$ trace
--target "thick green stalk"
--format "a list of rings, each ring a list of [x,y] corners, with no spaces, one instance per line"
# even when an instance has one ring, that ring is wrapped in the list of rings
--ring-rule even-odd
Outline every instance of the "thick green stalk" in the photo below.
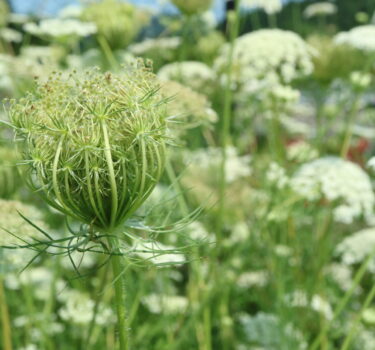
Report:
[[[126,295],[123,272],[122,261],[123,257],[120,255],[118,255],[118,251],[116,247],[112,252],[115,253],[111,258],[112,269],[113,273],[115,293],[115,304],[117,315],[117,320],[119,341],[120,345],[119,350],[129,350],[129,336],[127,320],[126,299],[125,301]],[[112,244],[113,249],[116,245]]]

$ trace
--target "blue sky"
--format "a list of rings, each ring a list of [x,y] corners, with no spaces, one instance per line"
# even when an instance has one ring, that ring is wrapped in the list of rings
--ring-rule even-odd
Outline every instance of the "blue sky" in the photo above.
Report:
[[[33,13],[39,15],[53,15],[57,13],[60,9],[66,6],[74,4],[78,4],[81,2],[78,0],[10,0],[15,12],[24,13]],[[158,4],[158,0],[126,0],[135,4],[146,6],[153,8],[160,8],[160,5]],[[215,0],[215,4],[214,6],[215,12],[219,18],[223,16],[225,4],[225,0]],[[165,7],[171,11],[174,11],[174,7],[171,5]],[[284,3],[291,0],[283,0]]]
[[[11,0],[12,5],[15,12],[24,13],[32,13],[42,15],[51,15],[55,14],[62,8],[69,5],[75,4],[79,4],[81,2],[78,0]],[[139,5],[147,6],[152,8],[156,8],[160,7],[157,0],[126,0]],[[215,0],[215,11],[219,17],[224,13],[224,0]],[[167,6],[171,11],[173,11],[173,6]]]

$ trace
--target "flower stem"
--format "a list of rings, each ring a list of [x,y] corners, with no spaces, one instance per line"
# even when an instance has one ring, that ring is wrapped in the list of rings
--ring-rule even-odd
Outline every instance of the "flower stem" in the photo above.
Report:
[[[111,257],[111,261],[114,281],[115,295],[115,305],[117,314],[118,330],[119,341],[120,345],[119,350],[129,350],[129,338],[127,320],[127,314],[125,296],[126,298],[126,293],[125,289],[122,262],[123,256],[115,254]],[[117,253],[119,249],[115,248],[112,252]],[[115,243],[113,241],[111,245],[113,249],[115,247]]]
[[[9,315],[8,309],[5,297],[5,292],[4,290],[2,277],[0,277],[0,308],[1,320],[2,328],[3,344],[4,350],[12,350],[11,328],[10,320]]]
[[[360,100],[359,96],[357,95],[354,101],[347,120],[344,136],[344,139],[341,150],[341,156],[342,158],[346,158],[348,153],[353,133],[353,129],[355,118],[359,108]]]

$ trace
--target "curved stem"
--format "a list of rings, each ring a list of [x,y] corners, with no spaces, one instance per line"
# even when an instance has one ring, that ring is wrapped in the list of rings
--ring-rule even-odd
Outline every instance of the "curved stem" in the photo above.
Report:
[[[107,127],[104,121],[101,121],[101,125],[103,134],[104,142],[104,151],[107,164],[108,168],[110,185],[111,189],[112,203],[111,212],[110,227],[114,227],[117,215],[118,207],[118,195],[116,182],[114,169],[109,140]]]

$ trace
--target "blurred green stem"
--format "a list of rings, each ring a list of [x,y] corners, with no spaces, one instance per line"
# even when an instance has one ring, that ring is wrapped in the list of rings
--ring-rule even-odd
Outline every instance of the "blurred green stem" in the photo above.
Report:
[[[226,73],[226,84],[224,94],[224,108],[221,133],[221,147],[222,157],[220,166],[219,181],[219,204],[218,202],[219,212],[217,217],[216,240],[216,247],[220,248],[222,239],[223,221],[225,210],[226,180],[226,174],[227,148],[229,143],[230,133],[230,128],[232,116],[232,110],[233,96],[232,89],[233,61],[235,41],[238,35],[239,29],[239,1],[235,2],[236,9],[228,14],[228,27],[230,42],[230,48],[228,58]]]
[[[335,309],[333,317],[330,321],[330,323],[325,324],[322,328],[316,339],[310,347],[309,350],[316,350],[319,346],[325,337],[331,326],[344,309],[350,299],[362,280],[369,264],[371,260],[375,257],[375,249],[366,259],[362,264],[355,275],[354,280],[351,287],[342,298]]]
[[[343,142],[340,154],[342,158],[346,158],[349,150],[353,133],[354,121],[355,123],[356,116],[358,112],[360,104],[360,95],[356,94],[353,104],[348,116],[345,128]]]
[[[99,35],[97,39],[102,50],[108,62],[112,68],[116,70],[117,69],[119,68],[119,64],[116,59],[113,53],[113,52],[104,36],[100,35]]]
[[[348,350],[351,343],[353,337],[361,320],[364,310],[365,310],[369,307],[373,300],[375,296],[375,284],[374,284],[371,289],[366,298],[364,303],[361,308],[356,317],[354,323],[350,329],[350,330],[344,341],[343,346],[342,344],[341,350]]]
[[[4,350],[12,350],[11,325],[9,314],[9,311],[7,305],[4,287],[3,280],[3,279],[0,275],[0,306],[1,318],[2,330],[3,346]]]
[[[275,112],[272,112],[272,115],[269,121],[268,140],[271,153],[273,156],[274,160],[279,161],[277,162],[283,163],[285,159],[285,146],[283,143],[281,131],[281,124],[275,108]]]

